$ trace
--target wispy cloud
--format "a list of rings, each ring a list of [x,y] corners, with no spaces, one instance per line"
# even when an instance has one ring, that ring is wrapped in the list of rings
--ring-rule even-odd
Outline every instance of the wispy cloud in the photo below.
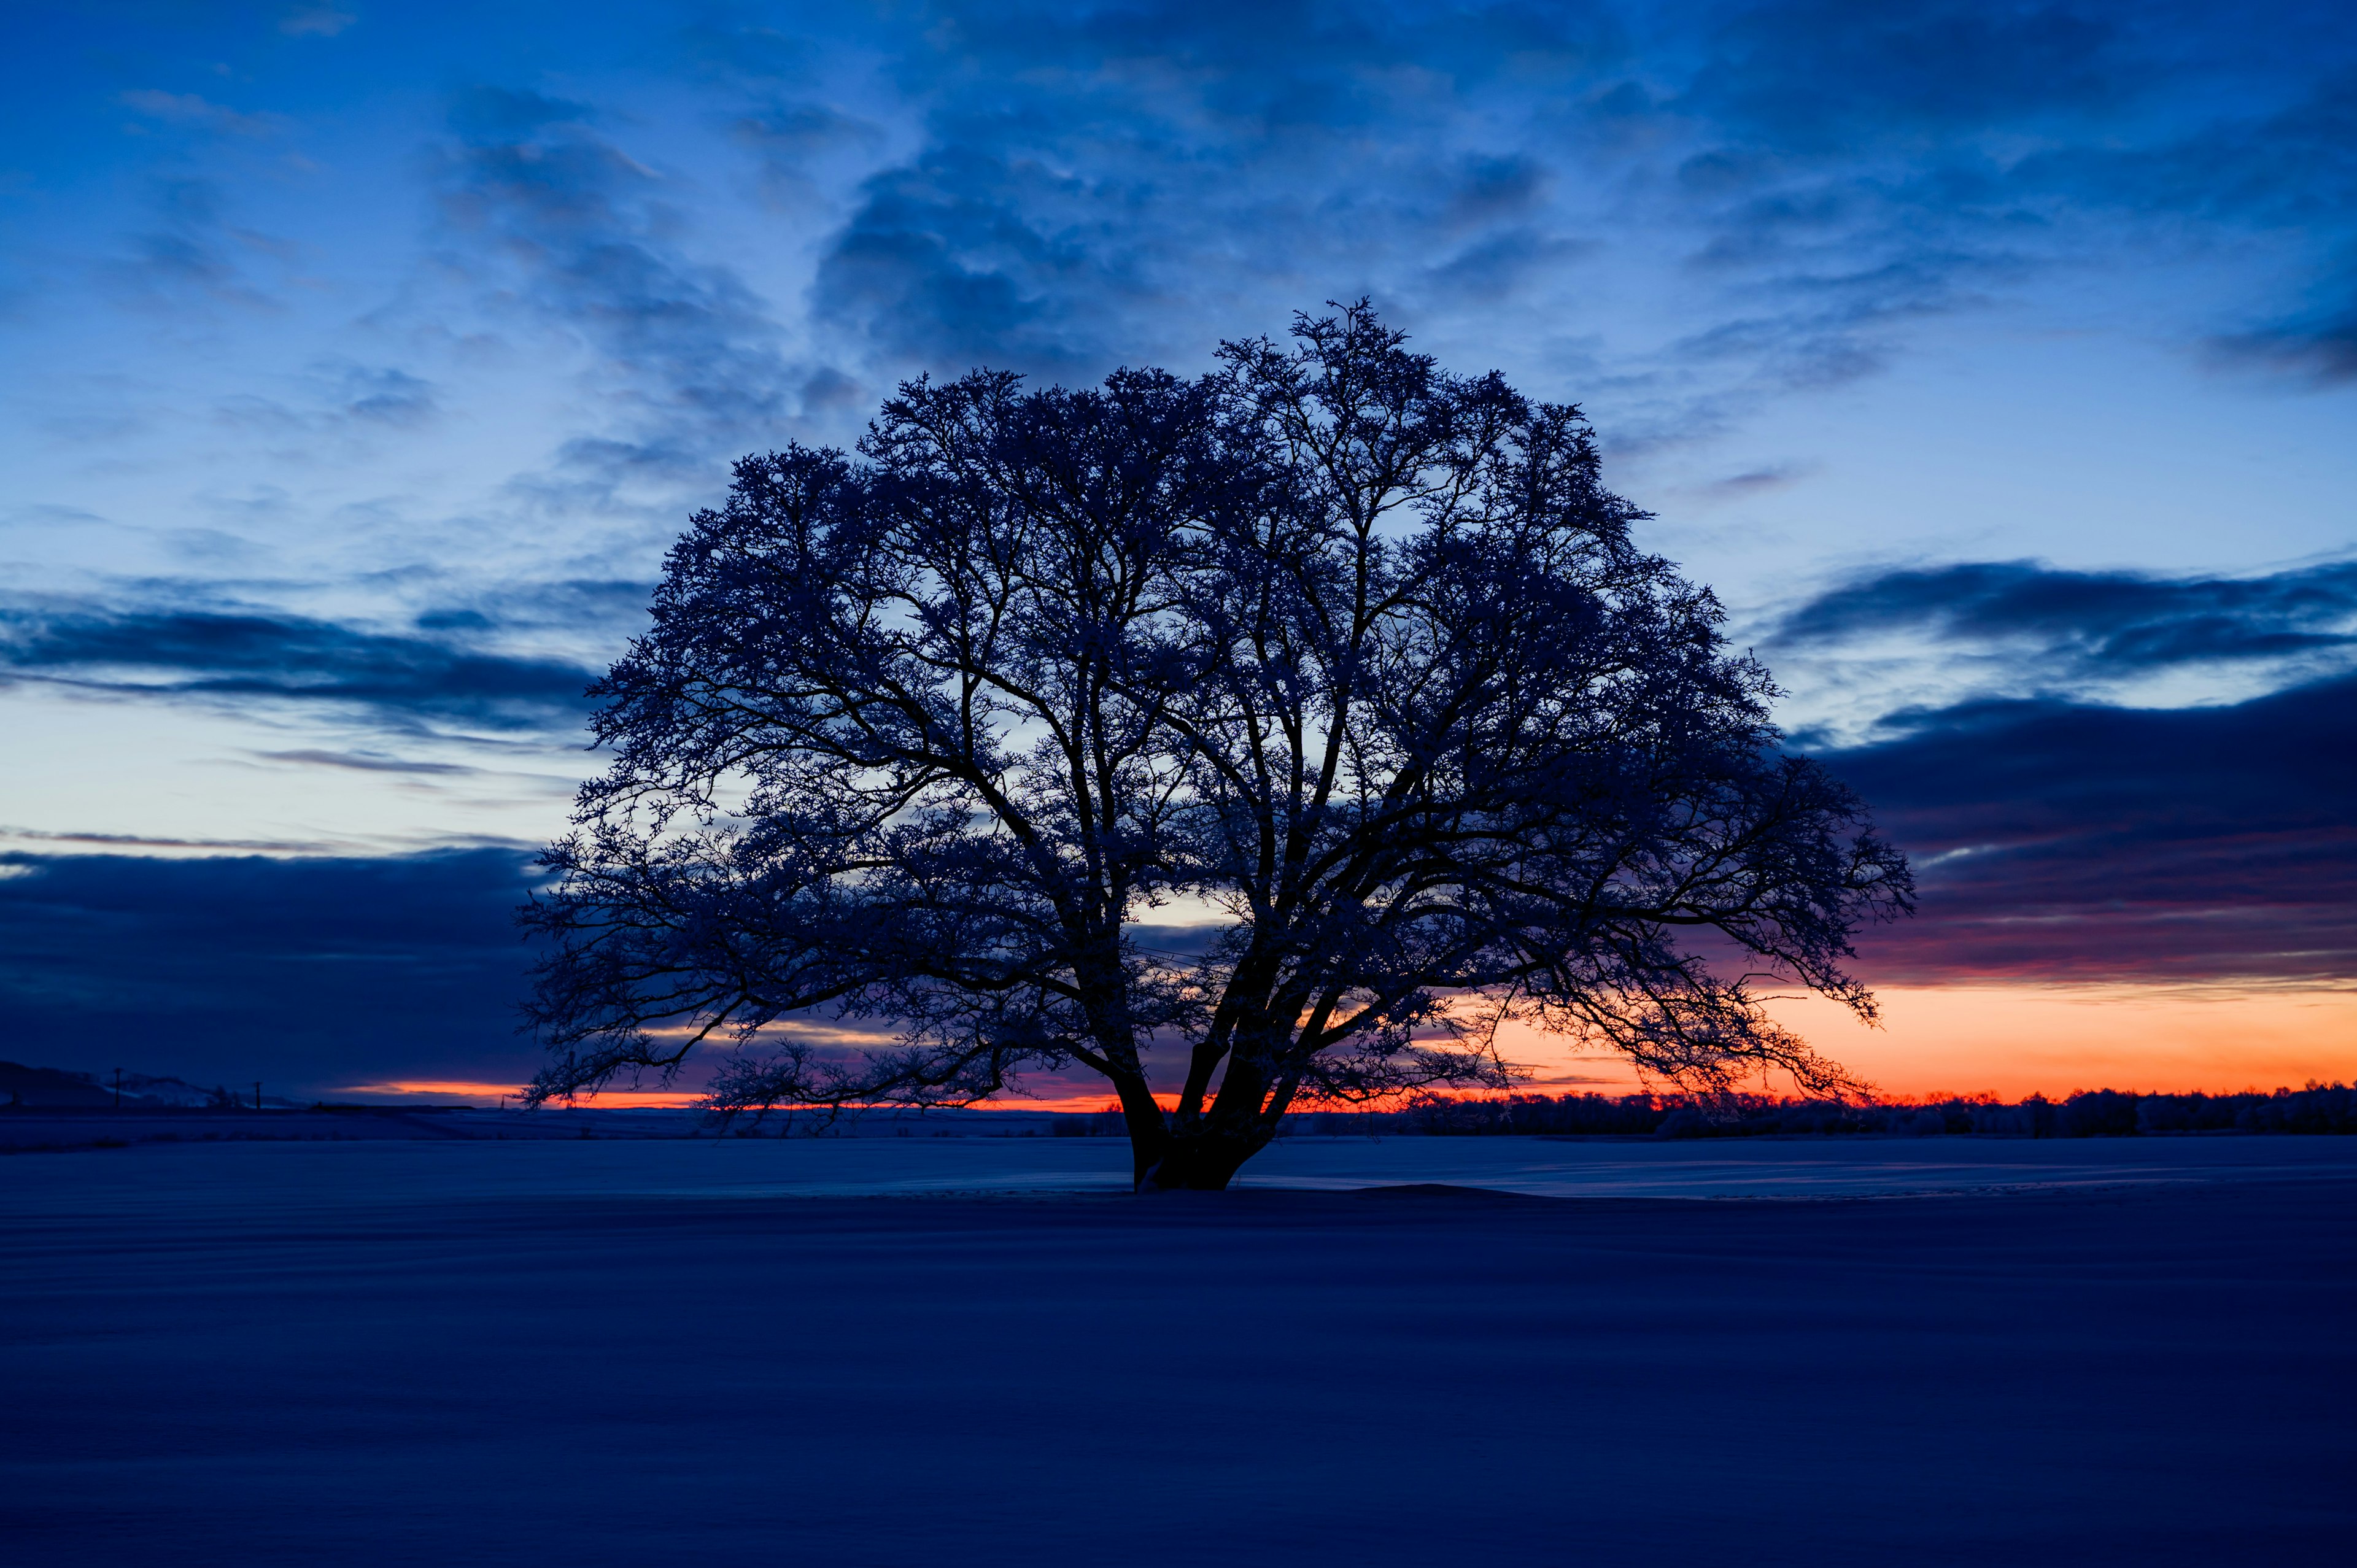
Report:
[[[726,265],[692,258],[675,242],[683,221],[674,205],[674,177],[637,160],[597,131],[597,112],[584,103],[493,85],[457,93],[449,113],[455,139],[440,152],[440,199],[448,228],[503,299],[529,313],[538,327],[576,337],[594,356],[596,382],[616,416],[610,430],[578,436],[564,446],[553,485],[574,505],[595,505],[639,476],[665,480],[704,477],[727,456],[778,435],[801,373],[783,350],[783,332],[764,301]]]
[[[300,748],[286,750],[260,752],[255,755],[265,759],[356,771],[436,776],[468,776],[481,773],[481,769],[465,765],[406,759],[367,753],[340,752],[317,748]]]
[[[276,27],[283,35],[299,38],[332,38],[339,35],[359,21],[357,14],[335,5],[316,3],[294,5],[280,17]]]
[[[152,309],[180,308],[199,301],[231,304],[256,310],[277,311],[281,305],[253,274],[253,264],[262,260],[285,261],[291,252],[286,242],[229,220],[227,194],[218,181],[199,177],[172,176],[153,180],[147,196],[152,226],[128,238],[127,251],[101,263],[95,274],[120,302]]]
[[[134,90],[120,94],[120,102],[143,116],[170,125],[244,136],[265,136],[276,134],[285,124],[276,115],[242,113],[193,93],[178,93],[157,90]]]

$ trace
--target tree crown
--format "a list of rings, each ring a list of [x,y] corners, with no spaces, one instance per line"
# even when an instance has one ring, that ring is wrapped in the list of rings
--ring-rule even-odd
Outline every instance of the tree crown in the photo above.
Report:
[[[612,767],[581,791],[575,832],[545,854],[557,883],[524,917],[552,945],[530,1013],[554,1049],[536,1097],[673,1067],[716,1033],[737,1047],[715,1080],[720,1104],[963,1104],[1012,1085],[1026,1069],[1087,1068],[1107,1078],[1128,1115],[1142,1176],[1217,1186],[1296,1103],[1508,1080],[1495,1026],[1515,1016],[1616,1047],[1648,1073],[1707,1090],[1770,1067],[1822,1093],[1849,1081],[1760,1010],[1760,981],[1807,985],[1872,1018],[1871,996],[1841,968],[1859,922],[1911,907],[1908,868],[1842,785],[1778,746],[1766,671],[1725,648],[1717,601],[1631,541],[1640,512],[1603,487],[1593,434],[1576,406],[1530,402],[1496,377],[1450,377],[1360,305],[1295,323],[1292,343],[1229,342],[1208,376],[1123,370],[1094,389],[1030,388],[1003,371],[902,385],[853,456],[796,447],[739,461],[726,505],[697,514],[668,558],[651,627],[595,691]],[[1139,916],[1177,905],[1214,926],[1206,951],[1178,957],[1140,940]],[[815,1014],[868,1022],[885,1039],[845,1049],[793,1026]],[[1155,1041],[1184,1049],[1175,1110],[1157,1102],[1146,1064]]]

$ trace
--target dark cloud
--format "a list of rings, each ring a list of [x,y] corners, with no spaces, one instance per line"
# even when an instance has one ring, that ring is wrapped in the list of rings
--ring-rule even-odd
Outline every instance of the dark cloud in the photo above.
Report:
[[[1902,737],[1824,758],[1872,800],[1885,827],[1916,856],[1924,897],[1918,919],[1871,933],[1863,945],[1866,972],[1882,983],[1977,979],[2346,981],[2357,969],[2357,832],[2346,806],[2357,794],[2357,683],[2343,681],[2222,709],[2135,711],[2049,703],[1987,703],[1915,716]],[[535,1066],[532,1046],[511,1032],[529,963],[508,919],[533,875],[522,852],[485,849],[372,860],[0,854],[0,1027],[22,1058],[80,1069],[129,1068],[323,1093],[342,1083],[395,1079],[522,1079]],[[1137,933],[1157,951],[1194,951],[1202,930],[1164,927]]]
[[[1050,373],[1084,372],[1103,356],[1124,304],[1143,308],[1153,291],[1106,227],[1122,194],[1029,161],[1011,162],[966,149],[943,147],[870,180],[861,208],[833,245],[819,272],[813,301],[823,319],[864,325],[866,336],[894,359],[952,371],[980,362]]]
[[[2233,365],[2275,371],[2325,388],[2357,381],[2357,285],[2352,285],[2351,300],[2342,306],[2303,314],[2259,330],[2221,335],[2212,338],[2211,347],[2219,359]]]
[[[1862,944],[1868,972],[1886,982],[1972,978],[2335,980],[2357,978],[2357,689],[2347,679],[2304,686],[2228,707],[2136,710],[2057,702],[1985,703],[1910,716],[1898,738],[1823,757],[1871,802],[1884,829],[1914,857],[1922,896],[1921,917]]]
[[[2144,72],[2132,51],[2122,48],[2124,29],[2111,18],[2072,5],[1988,5],[1964,0],[1892,5],[1864,0],[1802,0],[1739,9],[1717,30],[1710,58],[1688,85],[1682,106],[1772,145],[1826,153],[1899,136],[1954,134],[2052,113],[2114,105]]]
[[[1221,335],[1281,324],[1292,307],[1372,290],[1399,311],[1491,308],[1593,248],[1549,209],[1560,182],[1548,136],[1493,125],[1529,114],[1533,95],[1576,82],[1626,49],[1618,27],[1596,8],[1477,5],[1420,11],[1282,2],[1276,5],[945,5],[895,68],[901,87],[926,110],[920,147],[865,178],[820,264],[813,316],[876,378],[986,362],[1043,375],[1086,376],[1140,360],[1195,364]]]
[[[1709,36],[1705,59],[1672,104],[1706,143],[1679,166],[1677,187],[1710,236],[1693,256],[1699,272],[1730,288],[1778,292],[1868,277],[1881,266],[1911,274],[1905,308],[1882,311],[1850,344],[1828,338],[1803,300],[1741,326],[1735,345],[1791,358],[1775,339],[1827,342],[1802,361],[1835,367],[1831,377],[1804,372],[1795,385],[1870,371],[1907,317],[2045,268],[2097,266],[2131,250],[2179,255],[2212,239],[2186,221],[2267,233],[2327,303],[2235,326],[2179,322],[2177,342],[2204,341],[2222,358],[2323,386],[2349,378],[2348,290],[2333,283],[2357,234],[2357,37],[2333,7],[2280,3],[2231,32],[2198,7],[2165,6],[2131,16],[2113,7],[2074,4],[1873,5],[1863,0],[1801,0],[1738,8]],[[1693,340],[1722,341],[1723,328]]]
[[[2005,171],[2005,179],[2017,190],[2056,197],[2083,207],[2186,216],[2248,227],[2304,230],[2306,238],[2345,244],[2357,220],[2357,36],[2343,28],[2337,60],[2328,52],[2311,63],[2312,80],[2280,81],[2239,113],[2218,109],[2140,136],[2086,134],[2031,151]]]
[[[1796,648],[1840,643],[1900,631],[1945,641],[2013,645],[2044,674],[2050,690],[2090,677],[2201,662],[2298,658],[2357,648],[2357,561],[2325,564],[2254,578],[2188,577],[2058,570],[2032,562],[1968,564],[1886,572],[1825,592],[1783,618],[1770,644]]]
[[[358,706],[401,725],[445,721],[496,728],[576,729],[589,707],[582,693],[597,672],[567,662],[479,651],[432,637],[392,635],[291,616],[210,610],[115,610],[77,607],[0,610],[0,677],[59,682],[91,690],[213,699],[319,702]]]
[[[1455,222],[1475,224],[1520,218],[1538,207],[1553,180],[1544,164],[1523,152],[1501,155],[1473,154],[1462,160],[1460,179],[1449,201],[1448,215]]]
[[[1074,5],[1034,1],[1015,4],[963,3],[933,8],[942,26],[930,41],[936,59],[969,69],[1029,62],[1047,69],[1087,72],[1110,62],[1143,77],[1175,72],[1203,82],[1209,102],[1240,119],[1265,124],[1313,119],[1321,125],[1357,122],[1349,110],[1381,107],[1391,90],[1380,72],[1417,70],[1462,86],[1523,76],[1556,83],[1628,57],[1631,30],[1610,5],[1503,0],[1422,6],[1371,6],[1340,0],[1130,0]]]
[[[518,851],[480,849],[375,860],[0,854],[0,1034],[21,1060],[87,1070],[119,1066],[206,1082],[264,1080],[274,1092],[317,1095],[350,1083],[403,1078],[521,1080],[535,1068],[534,1049],[514,1031],[530,960],[510,919],[530,882],[528,858]]]
[[[523,487],[555,510],[699,470],[797,419],[841,435],[842,389],[987,363],[1069,380],[1145,360],[1191,365],[1222,332],[1278,324],[1293,306],[1367,291],[1415,330],[1506,306],[1564,311],[1587,257],[1629,264],[1631,242],[1682,250],[1694,265],[1684,329],[1609,369],[1611,413],[1648,445],[1716,432],[1770,397],[1878,374],[1926,317],[1984,306],[2039,272],[2120,248],[2122,213],[2175,222],[2196,209],[2242,226],[2278,224],[2304,199],[2300,248],[2317,253],[2357,229],[2341,174],[2350,145],[2330,53],[2218,64],[2180,45],[2218,25],[2188,6],[2157,16],[2095,5],[1812,0],[1639,11],[1611,5],[930,4],[896,16],[881,54],[852,50],[899,101],[834,102],[833,32],[706,18],[675,40],[685,70],[727,98],[716,113],[769,206],[823,245],[808,296],[813,345],[787,342],[739,271],[694,259],[681,178],[632,156],[633,127],[583,102],[516,89],[478,88],[454,100],[445,194],[453,226],[500,258],[516,300],[590,343],[630,410],[563,447],[555,474]],[[2179,343],[2211,334],[2247,363],[2330,378],[2343,340],[2263,307],[2259,324],[2179,323]]]

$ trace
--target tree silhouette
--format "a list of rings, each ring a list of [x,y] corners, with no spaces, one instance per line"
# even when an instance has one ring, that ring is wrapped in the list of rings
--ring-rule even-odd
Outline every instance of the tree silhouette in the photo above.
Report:
[[[798,447],[739,461],[725,508],[698,514],[670,554],[648,631],[596,690],[613,767],[581,790],[574,832],[543,857],[558,880],[522,916],[551,944],[529,1012],[553,1052],[534,1101],[677,1066],[700,1041],[735,1045],[714,1079],[718,1105],[968,1104],[1037,1069],[1093,1069],[1119,1097],[1141,1187],[1222,1187],[1292,1106],[1510,1080],[1494,1033],[1510,1017],[1613,1046],[1651,1074],[1706,1090],[1772,1067],[1819,1094],[1848,1080],[1759,1010],[1757,983],[1803,983],[1872,1017],[1872,997],[1840,967],[1858,922],[1910,908],[1909,870],[1843,786],[1778,747],[1767,671],[1725,649],[1716,598],[1630,542],[1637,510],[1603,489],[1591,430],[1575,406],[1530,403],[1499,379],[1448,376],[1360,303],[1331,317],[1296,317],[1292,343],[1230,342],[1208,377],[1123,370],[1094,389],[1031,391],[1006,372],[902,385],[851,457]],[[1179,958],[1138,940],[1139,916],[1173,906],[1221,925],[1207,954]],[[1185,1049],[1174,1110],[1157,1101],[1142,1054],[1153,1039]],[[888,1043],[850,1049],[807,1027],[813,1015],[868,1022]]]

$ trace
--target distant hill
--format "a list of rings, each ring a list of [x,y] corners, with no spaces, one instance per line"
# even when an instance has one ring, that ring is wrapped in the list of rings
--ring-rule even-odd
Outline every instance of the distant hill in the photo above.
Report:
[[[0,1109],[10,1106],[38,1109],[112,1108],[117,1103],[114,1079],[111,1075],[102,1082],[93,1074],[0,1061]],[[251,1089],[241,1094],[228,1086],[200,1087],[177,1078],[125,1072],[121,1076],[121,1105],[126,1109],[252,1107]],[[267,1095],[262,1103],[267,1108],[295,1108],[302,1103]]]
[[[28,1067],[11,1062],[0,1062],[0,1095],[5,1095],[8,1103],[38,1108],[110,1107],[114,1101],[111,1090],[99,1088],[89,1076],[53,1069]]]

